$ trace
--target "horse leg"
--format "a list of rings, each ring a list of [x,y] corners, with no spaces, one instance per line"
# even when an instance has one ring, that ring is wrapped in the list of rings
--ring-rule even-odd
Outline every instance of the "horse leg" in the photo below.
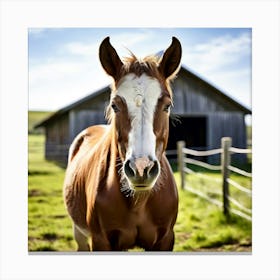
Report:
[[[92,251],[112,251],[113,249],[109,241],[106,236],[95,233],[95,234],[92,235]]]
[[[151,250],[154,251],[172,251],[173,249],[175,239],[174,236],[174,232],[175,231],[171,230],[165,236],[155,243]]]
[[[78,226],[74,224],[74,237],[78,245],[78,251],[90,251],[90,248],[88,244],[88,236],[83,233],[79,228]]]

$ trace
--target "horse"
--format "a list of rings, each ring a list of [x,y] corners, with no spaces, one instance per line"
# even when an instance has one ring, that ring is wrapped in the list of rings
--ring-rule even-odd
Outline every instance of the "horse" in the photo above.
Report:
[[[172,104],[172,93],[170,83],[175,77],[179,69],[182,51],[180,42],[176,37],[172,37],[172,42],[161,57],[151,55],[139,60],[131,51],[130,56],[120,59],[115,49],[110,42],[110,37],[106,37],[101,43],[99,49],[99,58],[102,66],[107,74],[113,78],[111,89],[110,102],[106,112],[107,125],[97,125],[89,127],[76,136],[69,149],[68,160],[63,189],[65,205],[73,223],[74,238],[78,246],[78,251],[126,251],[135,247],[150,251],[172,251],[174,246],[174,225],[177,219],[178,207],[178,195],[176,185],[172,171],[165,154],[169,133],[169,117]]]

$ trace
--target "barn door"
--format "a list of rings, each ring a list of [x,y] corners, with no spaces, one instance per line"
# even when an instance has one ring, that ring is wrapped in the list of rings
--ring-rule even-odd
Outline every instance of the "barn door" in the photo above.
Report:
[[[170,150],[176,149],[176,143],[181,140],[185,141],[187,147],[200,150],[206,149],[207,145],[207,120],[206,116],[182,116],[178,118],[180,119],[173,121],[171,118],[170,123],[169,140],[168,144],[167,149]]]

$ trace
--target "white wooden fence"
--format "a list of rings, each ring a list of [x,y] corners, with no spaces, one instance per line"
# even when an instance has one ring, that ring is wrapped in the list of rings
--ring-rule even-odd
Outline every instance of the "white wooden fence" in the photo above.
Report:
[[[233,172],[243,176],[252,178],[252,174],[231,165],[231,155],[239,153],[246,154],[252,153],[251,149],[240,149],[231,146],[232,140],[230,137],[225,137],[221,139],[221,148],[212,150],[202,151],[192,150],[185,147],[185,142],[181,141],[177,142],[178,169],[180,173],[181,181],[181,188],[186,189],[191,192],[202,197],[210,202],[215,204],[223,209],[224,214],[228,217],[230,212],[240,216],[250,221],[252,220],[251,213],[252,215],[252,210],[246,207],[232,197],[230,196],[229,187],[230,186],[235,188],[247,195],[251,197],[252,193],[251,189],[246,188],[230,178],[230,173]],[[202,177],[208,180],[213,180],[221,186],[222,192],[222,201],[213,198],[187,184],[186,183],[186,174],[194,174],[197,176]],[[217,154],[221,154],[221,158],[220,165],[213,165],[194,159],[188,158],[188,155],[197,156],[201,157],[215,155]],[[221,171],[221,178],[216,178],[202,173],[196,172],[189,168],[187,164],[196,165],[210,170]],[[231,203],[239,209],[230,208],[230,203]]]

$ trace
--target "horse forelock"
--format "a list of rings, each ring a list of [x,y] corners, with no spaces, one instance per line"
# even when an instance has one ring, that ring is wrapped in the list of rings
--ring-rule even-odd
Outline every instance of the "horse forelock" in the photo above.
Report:
[[[141,59],[142,58],[138,58],[133,54],[132,53],[130,57],[126,57],[123,59],[124,63],[122,76],[123,76],[129,73],[133,73],[137,76],[140,76],[145,73],[146,75],[154,77],[159,78],[159,70],[158,72],[159,58],[156,56],[147,56]]]

